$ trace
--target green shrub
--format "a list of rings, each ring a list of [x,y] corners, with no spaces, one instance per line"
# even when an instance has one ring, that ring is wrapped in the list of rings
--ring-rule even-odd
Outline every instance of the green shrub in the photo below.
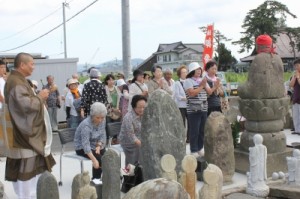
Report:
[[[236,148],[238,144],[239,134],[241,130],[241,125],[239,121],[235,121],[235,122],[231,124],[232,133],[233,141],[234,148]]]

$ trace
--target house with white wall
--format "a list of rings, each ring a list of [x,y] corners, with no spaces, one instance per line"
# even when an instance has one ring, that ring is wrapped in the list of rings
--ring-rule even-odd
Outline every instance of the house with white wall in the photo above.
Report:
[[[162,67],[164,71],[164,69],[169,68],[175,70],[181,65],[187,65],[192,62],[197,62],[201,64],[202,64],[202,62],[203,44],[197,43],[190,43],[184,44],[180,41],[181,42],[177,42],[168,44],[159,44],[157,51],[154,53],[148,58],[138,66],[138,68],[144,71],[150,71],[153,66],[158,65]]]
[[[32,80],[36,80],[38,83],[38,90],[42,89],[42,83],[47,84],[46,76],[50,75],[54,76],[54,81],[58,88],[61,96],[64,96],[66,88],[67,78],[71,78],[72,74],[77,73],[77,68],[78,58],[56,59],[50,59],[46,56],[42,56],[42,54],[38,53],[30,53],[33,57],[35,65],[35,70],[34,68],[32,75],[26,78]],[[0,57],[7,65],[10,70],[12,70],[14,63],[14,59],[17,54],[15,53],[0,53]],[[58,111],[58,122],[62,122],[66,121],[66,115],[65,110],[62,106]]]

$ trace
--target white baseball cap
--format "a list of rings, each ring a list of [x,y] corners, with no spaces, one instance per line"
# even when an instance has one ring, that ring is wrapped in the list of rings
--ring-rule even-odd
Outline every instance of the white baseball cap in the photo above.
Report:
[[[201,65],[197,62],[193,62],[189,64],[188,67],[188,73],[190,73],[195,70],[199,68],[203,69]]]
[[[123,80],[125,79],[118,79],[117,81],[117,85],[118,87],[126,84],[127,83]]]

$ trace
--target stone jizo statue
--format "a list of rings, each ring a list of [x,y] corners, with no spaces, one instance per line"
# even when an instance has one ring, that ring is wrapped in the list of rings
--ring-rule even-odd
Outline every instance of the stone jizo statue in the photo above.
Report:
[[[259,134],[255,134],[253,138],[253,139],[255,146],[253,147],[249,147],[249,156],[250,168],[250,172],[247,172],[247,190],[246,190],[248,194],[258,197],[266,197],[269,193],[269,188],[266,184],[267,176],[266,166],[267,158],[267,148],[262,144],[263,142],[263,137]]]
[[[180,182],[190,196],[191,199],[195,199],[198,198],[197,195],[196,188],[197,176],[195,171],[197,167],[197,162],[196,158],[192,155],[186,155],[182,161],[182,167],[183,171],[180,176]]]
[[[297,183],[297,181],[299,185],[300,181],[300,150],[298,149],[294,149],[293,152],[293,156],[291,157],[287,157],[288,173],[288,182],[291,183]]]
[[[161,166],[163,171],[162,173],[162,177],[170,180],[174,180],[177,181],[177,174],[175,170],[176,166],[176,161],[173,155],[167,154],[161,158]]]
[[[77,199],[97,199],[97,195],[95,187],[91,186],[90,185],[90,177],[88,173],[89,172],[83,172],[81,180],[82,180],[82,186],[79,190],[79,193]]]
[[[213,164],[209,164],[203,173],[204,184],[200,191],[199,192],[199,199],[220,199],[222,196],[223,176],[221,169],[217,166]]]

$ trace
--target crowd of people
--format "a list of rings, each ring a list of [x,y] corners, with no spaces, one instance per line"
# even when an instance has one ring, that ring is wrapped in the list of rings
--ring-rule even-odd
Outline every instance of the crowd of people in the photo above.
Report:
[[[124,74],[120,73],[116,76],[109,74],[102,78],[100,72],[95,68],[89,69],[89,78],[84,82],[80,84],[78,75],[74,74],[67,81],[66,87],[61,95],[52,74],[47,76],[47,84],[43,85],[41,90],[37,90],[38,86],[37,81],[25,79],[33,73],[34,65],[32,55],[25,53],[21,53],[16,56],[14,68],[7,79],[5,63],[0,62],[0,102],[7,104],[13,123],[13,129],[21,135],[17,142],[18,146],[35,151],[31,156],[19,159],[7,159],[6,180],[13,181],[15,190],[19,196],[35,194],[34,189],[26,193],[23,188],[34,185],[40,174],[46,170],[50,171],[55,163],[46,143],[47,137],[45,133],[58,131],[57,110],[62,107],[65,111],[68,128],[76,128],[74,143],[76,154],[91,159],[93,167],[92,179],[97,179],[101,178],[101,158],[104,153],[108,137],[105,125],[110,122],[122,122],[119,138],[115,138],[115,143],[120,143],[124,151],[126,164],[134,164],[140,161],[141,135],[141,120],[149,97],[156,90],[160,89],[166,92],[176,103],[181,113],[183,122],[188,132],[183,132],[186,136],[186,143],[190,142],[191,153],[196,157],[204,155],[203,146],[204,127],[208,110],[221,111],[218,99],[222,92],[219,79],[215,77],[218,65],[212,61],[208,63],[206,72],[198,63],[194,62],[188,66],[180,66],[177,71],[178,81],[172,79],[173,71],[169,69],[164,70],[159,66],[154,66],[151,71],[152,76],[138,69],[133,72],[133,78],[125,80]],[[214,100],[209,100],[212,96]],[[20,118],[27,118],[26,120]]]
[[[191,154],[197,157],[204,155],[203,141],[204,139],[204,126],[208,115],[213,111],[221,111],[220,96],[224,96],[220,80],[216,77],[217,65],[215,61],[211,61],[206,64],[206,72],[198,63],[194,62],[186,66],[181,66],[177,69],[178,81],[172,80],[173,72],[169,69],[163,71],[162,67],[154,65],[151,71],[152,76],[140,70],[133,71],[133,79],[125,80],[122,72],[115,76],[111,74],[106,75],[101,83],[101,73],[95,68],[90,69],[89,74],[89,79],[82,85],[74,78],[68,80],[68,86],[69,90],[66,95],[65,100],[67,115],[68,127],[77,128],[75,141],[77,154],[90,158],[93,162],[93,178],[99,178],[99,172],[101,175],[101,165],[99,156],[105,151],[106,142],[104,140],[108,138],[107,132],[104,127],[105,123],[118,122],[122,122],[120,133],[118,138],[114,138],[116,143],[120,143],[124,151],[126,164],[134,164],[140,161],[141,135],[141,121],[149,96],[156,90],[160,89],[166,92],[175,101],[182,116],[183,123],[186,128],[185,135],[187,143],[190,143],[190,148]],[[105,107],[106,112],[103,111],[98,123],[94,122],[95,116],[91,114],[96,107],[96,105]],[[79,110],[76,110],[74,103],[77,98],[81,99]],[[95,161],[99,162],[97,165]]]
[[[52,75],[47,75],[47,83],[39,91],[37,81],[27,79],[32,73],[34,69],[34,61],[32,55],[25,53],[19,53],[14,59],[14,68],[8,76],[6,64],[0,60],[0,110],[3,115],[6,106],[11,119],[13,131],[13,143],[18,156],[7,156],[6,163],[5,179],[13,182],[14,189],[19,198],[35,198],[37,180],[44,171],[51,171],[55,161],[50,151],[52,136],[52,132],[58,131],[57,114],[57,109],[61,108],[65,109],[68,128],[76,128],[74,142],[76,154],[91,159],[93,167],[92,179],[101,179],[101,158],[105,151],[108,136],[105,125],[110,122],[122,122],[119,138],[115,138],[115,143],[120,143],[124,151],[126,164],[134,164],[140,161],[141,151],[141,122],[148,99],[154,91],[159,89],[167,93],[175,102],[181,114],[183,123],[187,131],[183,132],[186,136],[186,142],[190,144],[190,152],[194,157],[204,156],[203,142],[204,138],[204,127],[208,116],[214,111],[222,112],[220,97],[224,96],[224,91],[220,82],[216,75],[218,68],[217,63],[213,61],[207,62],[204,68],[196,62],[192,62],[187,66],[183,65],[178,67],[177,71],[178,81],[172,79],[173,71],[169,69],[164,70],[156,64],[151,70],[152,76],[138,69],[133,72],[133,79],[126,80],[122,72],[117,75],[108,74],[101,83],[101,73],[95,68],[89,68],[89,78],[81,84],[78,75],[74,74],[68,80],[63,94],[60,93]],[[293,88],[294,92],[292,96],[294,125],[296,134],[300,134],[300,59],[294,61],[295,71],[288,85]],[[258,50],[272,54],[271,42],[271,44],[258,46]]]

